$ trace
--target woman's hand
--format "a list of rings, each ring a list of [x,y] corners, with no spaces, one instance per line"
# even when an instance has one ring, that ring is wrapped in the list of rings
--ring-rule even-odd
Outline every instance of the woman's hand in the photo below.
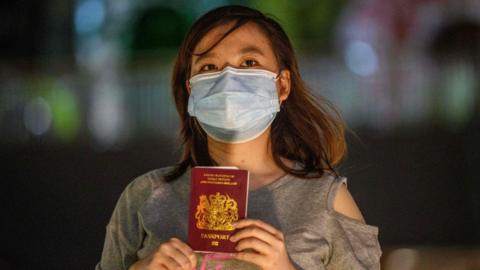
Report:
[[[236,259],[242,260],[254,263],[261,267],[264,270],[290,270],[295,268],[289,259],[286,249],[284,237],[283,233],[266,223],[259,220],[243,219],[234,224],[235,228],[240,230],[230,237],[230,241],[237,242],[236,250],[240,252],[235,255]]]
[[[176,269],[187,270],[191,270],[196,267],[197,259],[195,254],[191,248],[187,244],[176,238],[171,238],[170,240],[159,245],[157,249],[148,256],[138,261],[129,268],[129,270],[171,270]]]

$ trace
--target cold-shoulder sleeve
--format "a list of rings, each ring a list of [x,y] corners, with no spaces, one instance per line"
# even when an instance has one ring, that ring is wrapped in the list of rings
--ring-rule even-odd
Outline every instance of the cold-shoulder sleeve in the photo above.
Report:
[[[334,210],[333,205],[334,200],[339,187],[343,184],[347,184],[347,179],[344,177],[335,177],[332,182],[327,197],[327,210],[329,214],[330,231],[329,235],[332,239],[332,243],[329,262],[325,265],[326,269],[380,269],[380,259],[382,252],[378,240],[378,227],[366,224],[361,221],[346,216]]]
[[[152,191],[152,180],[151,173],[140,176],[128,185],[122,193],[116,204],[115,208],[106,229],[106,234],[101,259],[94,269],[99,270],[119,270],[126,269],[137,260],[136,252],[141,247],[145,233],[142,224],[142,220],[139,212],[147,198],[149,197]]]

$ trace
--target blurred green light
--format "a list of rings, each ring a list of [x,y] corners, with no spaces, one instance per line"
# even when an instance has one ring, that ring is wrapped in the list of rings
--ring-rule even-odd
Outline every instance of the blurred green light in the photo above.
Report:
[[[68,143],[73,141],[77,136],[80,129],[81,121],[81,116],[77,98],[72,92],[73,91],[62,82],[48,77],[44,77],[33,80],[31,83],[32,94],[36,96],[42,96],[50,106],[52,115],[52,125],[54,134],[64,142]]]
[[[48,98],[51,103],[53,110],[53,124],[54,130],[58,136],[66,142],[70,142],[75,138],[78,133],[80,126],[80,114],[77,102],[74,96],[70,90],[61,85],[56,85],[49,90]]]
[[[465,63],[452,64],[448,69],[448,74],[444,79],[445,81],[442,99],[443,104],[442,109],[443,114],[451,128],[460,129],[464,127],[471,118],[473,116],[475,104],[474,105],[475,97],[475,72],[472,66]]]

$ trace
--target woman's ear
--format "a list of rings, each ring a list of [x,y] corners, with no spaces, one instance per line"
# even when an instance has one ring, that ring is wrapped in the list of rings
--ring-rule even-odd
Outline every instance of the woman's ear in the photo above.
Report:
[[[279,77],[277,83],[278,94],[279,100],[281,103],[287,99],[290,93],[291,87],[291,80],[290,71],[288,70],[282,70],[279,75]]]
[[[190,96],[191,93],[191,88],[189,80],[188,79],[185,83],[185,86],[187,91]]]

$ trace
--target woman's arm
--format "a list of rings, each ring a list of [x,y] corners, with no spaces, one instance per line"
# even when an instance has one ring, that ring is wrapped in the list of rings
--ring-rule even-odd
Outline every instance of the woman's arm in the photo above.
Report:
[[[347,185],[343,183],[339,187],[334,200],[334,210],[348,217],[361,221],[365,223],[365,220],[353,198],[347,188]]]

